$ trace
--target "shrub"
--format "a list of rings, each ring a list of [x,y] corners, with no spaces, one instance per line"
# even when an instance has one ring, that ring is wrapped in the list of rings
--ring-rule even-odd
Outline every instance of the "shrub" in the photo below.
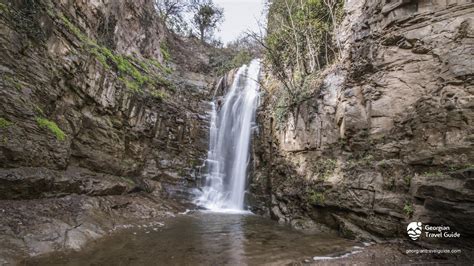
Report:
[[[334,36],[336,27],[342,20],[344,1],[340,0],[323,1],[319,0],[290,1],[284,0],[274,0],[270,1],[268,13],[267,33],[262,41],[265,50],[264,57],[269,72],[283,84],[282,93],[286,94],[286,106],[291,109],[297,109],[300,104],[312,96],[317,86],[307,85],[310,81],[327,67],[331,65],[339,56],[339,46]],[[285,116],[280,116],[285,120]]]
[[[404,213],[405,211],[406,216],[411,217],[412,217],[414,211],[413,204],[411,203],[405,203],[405,205],[403,209]]]
[[[412,178],[412,176],[408,175],[404,177],[404,182],[405,180],[406,185],[410,186]]]
[[[320,192],[312,191],[310,191],[308,197],[308,202],[311,204],[315,205],[324,204],[325,198],[324,193]]]
[[[314,163],[313,166],[313,171],[318,174],[318,177],[323,180],[326,180],[335,170],[337,166],[337,161],[333,159],[322,159],[324,160],[319,160]]]

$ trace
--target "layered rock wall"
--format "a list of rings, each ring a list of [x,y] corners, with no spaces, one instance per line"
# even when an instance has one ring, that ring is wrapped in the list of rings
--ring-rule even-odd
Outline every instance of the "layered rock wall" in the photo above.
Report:
[[[9,257],[19,250],[32,255],[68,247],[78,248],[89,239],[102,235],[109,229],[129,218],[143,219],[155,217],[173,209],[174,201],[166,201],[167,197],[184,198],[189,197],[189,189],[195,185],[197,172],[202,164],[207,151],[208,120],[207,116],[209,91],[214,79],[206,74],[188,71],[186,67],[174,64],[171,48],[178,40],[169,34],[156,14],[152,1],[67,0],[55,1],[16,0],[0,2],[0,214],[0,265],[4,256]],[[72,229],[77,237],[67,236]],[[178,56],[193,56],[184,52]]]
[[[474,152],[473,148],[474,38],[474,4],[470,1],[363,1],[353,0],[345,3],[345,17],[336,34],[341,44],[341,59],[326,69],[314,86],[315,96],[300,105],[283,125],[273,121],[274,114],[270,105],[265,105],[273,95],[266,93],[259,117],[262,126],[254,142],[254,168],[256,172],[251,185],[250,201],[255,210],[269,213],[277,219],[301,226],[310,218],[314,221],[321,222],[347,236],[364,239],[389,239],[395,236],[406,237],[406,226],[409,221],[449,225],[462,233],[465,240],[471,239],[474,233],[469,225],[473,223],[474,198],[473,177]],[[267,77],[267,84],[275,84],[271,77]]]

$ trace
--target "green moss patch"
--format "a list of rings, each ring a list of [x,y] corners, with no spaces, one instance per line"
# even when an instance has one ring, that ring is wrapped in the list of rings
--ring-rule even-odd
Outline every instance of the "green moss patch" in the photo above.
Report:
[[[174,71],[170,68],[165,66],[164,67],[161,63],[154,59],[146,59],[146,63],[150,66],[152,66],[168,74],[170,74]]]
[[[36,120],[39,127],[49,130],[58,140],[63,141],[65,140],[66,136],[66,134],[60,129],[56,123],[47,119],[43,118],[37,118]]]
[[[8,8],[5,4],[1,3],[0,4],[0,13],[3,13],[8,11]]]
[[[64,16],[60,15],[59,17],[67,28],[71,32],[84,43],[84,48],[91,54],[107,69],[115,67],[119,74],[119,80],[130,90],[136,93],[142,92],[142,86],[153,85],[151,86],[162,85],[171,86],[171,83],[164,78],[151,71],[149,67],[155,67],[160,71],[169,74],[171,73],[171,69],[165,67],[156,60],[141,60],[135,57],[116,54],[106,47],[100,45],[95,41],[89,38],[78,28]],[[165,59],[170,57],[169,53],[166,53]],[[163,53],[164,49],[160,47]]]
[[[135,81],[131,80],[128,79],[123,77],[119,77],[119,79],[126,87],[128,89],[134,92],[141,92],[141,90],[139,86]]]
[[[436,171],[432,172],[425,172],[424,175],[428,177],[440,177],[444,176],[444,173],[440,171]]]
[[[0,128],[2,129],[10,127],[12,124],[13,126],[13,123],[4,118],[0,117]]]
[[[19,91],[21,91],[23,87],[21,83],[13,77],[9,76],[6,76],[4,80],[12,86]]]

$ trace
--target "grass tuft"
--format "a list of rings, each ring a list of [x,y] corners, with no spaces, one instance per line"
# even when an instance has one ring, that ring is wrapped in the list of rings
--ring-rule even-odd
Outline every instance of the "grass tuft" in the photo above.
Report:
[[[160,44],[160,49],[162,56],[163,54],[163,59],[166,61],[170,61],[171,59],[171,54],[170,54],[168,46],[164,42]]]
[[[168,97],[168,94],[165,92],[161,90],[152,90],[151,93],[151,95],[155,98],[162,100]]]
[[[414,212],[413,204],[411,203],[405,203],[405,205],[403,209],[404,213],[405,211],[406,216],[411,217],[412,217],[412,216]]]

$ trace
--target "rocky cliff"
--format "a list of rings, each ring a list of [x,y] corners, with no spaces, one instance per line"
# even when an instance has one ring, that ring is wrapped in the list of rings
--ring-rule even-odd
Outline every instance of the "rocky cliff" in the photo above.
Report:
[[[276,110],[271,104],[273,95],[271,91],[264,94],[259,119],[261,125],[253,146],[255,172],[251,183],[249,201],[255,211],[269,214],[276,219],[301,227],[320,222],[348,237],[366,240],[380,241],[400,237],[407,240],[406,225],[413,221],[449,226],[462,234],[462,243],[472,248],[474,199],[473,99],[474,87],[474,5],[471,1],[355,0],[345,2],[345,17],[336,34],[341,50],[341,58],[325,70],[313,84],[313,96],[300,104],[283,124],[274,119]],[[266,87],[278,87],[271,75],[267,74]],[[428,239],[421,239],[421,243],[428,243]]]
[[[177,202],[189,193],[187,188],[192,187],[207,150],[208,120],[206,116],[209,85],[214,79],[201,71],[209,62],[207,55],[197,56],[191,45],[169,34],[157,16],[152,1],[64,0],[56,1],[16,0],[12,1],[0,1],[0,95],[0,264],[16,256],[35,255],[65,248],[80,248],[86,241],[103,235],[108,231],[133,220],[165,216],[176,209]],[[182,64],[185,57],[192,58],[192,63]]]

